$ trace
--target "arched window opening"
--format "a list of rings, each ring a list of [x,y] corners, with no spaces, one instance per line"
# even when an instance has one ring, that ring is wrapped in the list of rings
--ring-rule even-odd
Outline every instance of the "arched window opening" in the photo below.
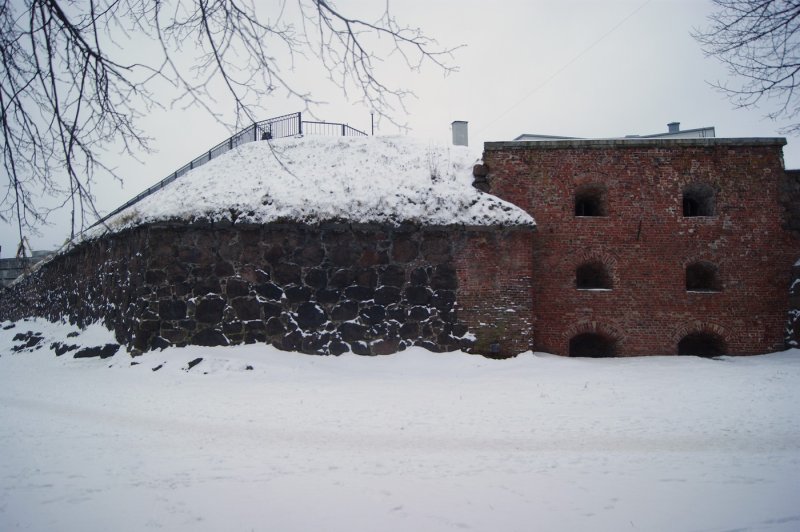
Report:
[[[606,266],[602,263],[597,261],[581,264],[576,271],[576,287],[579,289],[612,289],[612,281]]]
[[[604,189],[599,186],[592,185],[579,188],[575,195],[575,216],[582,217],[595,217],[606,216],[605,193]]]
[[[717,335],[703,332],[698,332],[689,334],[682,338],[678,344],[678,354],[682,356],[715,357],[725,355],[727,351],[725,343],[723,339]]]
[[[572,338],[569,343],[569,357],[584,357],[597,358],[616,357],[616,342],[612,339],[606,336],[595,333],[582,333]]]
[[[690,217],[714,216],[715,212],[714,197],[714,191],[709,185],[703,184],[692,184],[685,188],[683,192],[683,217]]]
[[[722,287],[717,267],[711,263],[705,262],[698,262],[687,265],[686,269],[686,291],[711,292],[717,292],[722,290]]]

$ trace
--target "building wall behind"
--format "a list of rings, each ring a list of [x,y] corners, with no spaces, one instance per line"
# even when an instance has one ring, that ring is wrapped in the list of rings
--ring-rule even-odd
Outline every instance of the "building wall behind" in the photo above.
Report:
[[[699,140],[585,141],[552,143],[487,143],[484,154],[490,192],[527,210],[536,220],[538,228],[533,251],[533,308],[536,349],[568,355],[570,338],[589,331],[615,339],[619,355],[676,354],[678,342],[689,333],[702,332],[722,337],[730,354],[760,353],[784,349],[791,269],[800,254],[797,242],[786,229],[786,211],[780,204],[780,186],[785,176],[781,156],[782,139],[730,140]],[[683,188],[693,183],[708,184],[715,192],[715,215],[707,217],[683,217]],[[688,292],[685,283],[686,265],[703,260],[718,266],[722,289],[718,292]],[[577,290],[574,275],[579,264],[596,261],[602,263],[612,275],[612,290]],[[583,217],[575,215],[575,191],[588,185],[604,189],[607,216]]]

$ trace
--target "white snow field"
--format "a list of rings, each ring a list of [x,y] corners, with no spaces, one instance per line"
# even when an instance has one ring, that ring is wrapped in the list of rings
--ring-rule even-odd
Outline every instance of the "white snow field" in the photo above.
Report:
[[[109,220],[108,229],[116,231],[141,224],[170,220],[194,221],[200,220],[266,223],[290,220],[311,223],[338,221],[399,224],[406,222],[433,225],[536,225],[531,216],[517,206],[474,188],[472,170],[481,151],[461,146],[449,146],[407,137],[320,137],[310,136],[244,144],[187,173]],[[100,236],[107,229],[99,226],[87,234],[89,238]]]
[[[712,359],[668,357],[609,359],[570,359],[532,352],[501,362],[461,353],[437,354],[414,348],[388,357],[318,357],[278,351],[263,345],[216,348],[193,347],[152,352],[133,360],[123,349],[111,358],[73,359],[74,350],[58,357],[48,347],[54,341],[99,346],[113,338],[97,325],[69,339],[72,327],[33,319],[0,331],[0,530],[73,531],[427,531],[450,530],[509,531],[795,531],[800,530],[800,350],[750,357]],[[12,350],[15,335],[29,331],[42,332],[41,349]],[[199,357],[204,360],[189,370],[188,362]]]

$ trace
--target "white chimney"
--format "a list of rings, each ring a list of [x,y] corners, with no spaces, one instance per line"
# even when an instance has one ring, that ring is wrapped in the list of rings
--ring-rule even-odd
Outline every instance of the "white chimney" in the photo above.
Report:
[[[462,146],[468,146],[468,121],[453,121],[451,125],[452,133],[453,145]]]
[[[678,133],[680,130],[680,122],[672,122],[666,125],[668,125],[668,132],[671,133]]]

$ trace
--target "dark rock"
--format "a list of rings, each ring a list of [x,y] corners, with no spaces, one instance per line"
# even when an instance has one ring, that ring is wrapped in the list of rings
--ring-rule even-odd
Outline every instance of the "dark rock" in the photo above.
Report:
[[[372,343],[370,347],[373,354],[376,355],[387,355],[392,354],[397,352],[399,348],[399,339],[381,339]]]
[[[290,286],[285,289],[285,294],[288,301],[292,303],[305,302],[309,301],[312,294],[311,289],[305,286]]]
[[[236,278],[229,278],[226,283],[225,292],[228,297],[231,298],[246,296],[248,295],[250,290],[250,286],[248,282],[242,279]]]
[[[216,276],[221,277],[227,277],[231,276],[235,274],[235,270],[232,264],[226,261],[218,261],[215,266],[215,272]]]
[[[331,319],[335,321],[346,321],[354,319],[358,314],[359,304],[352,301],[344,301],[334,307],[331,313]]]
[[[355,274],[352,270],[348,269],[339,269],[331,276],[328,284],[332,288],[338,288],[342,289],[347,287],[353,284],[355,280]]]
[[[452,265],[440,265],[435,267],[430,284],[434,290],[446,289],[447,290],[455,290],[458,286],[458,282],[456,270]]]
[[[345,289],[344,293],[347,298],[358,301],[366,301],[371,300],[374,296],[374,291],[372,288],[361,286],[351,286]]]
[[[361,340],[364,340],[367,332],[367,327],[363,325],[349,322],[342,323],[342,324],[337,328],[342,340],[350,343]]]
[[[120,347],[120,344],[106,344],[103,346],[89,347],[78,350],[73,356],[75,358],[91,358],[98,357],[102,359],[106,359],[116,354]]]
[[[245,367],[245,371],[246,370],[250,371],[254,369],[252,365],[248,365]]]
[[[359,271],[356,275],[355,282],[357,285],[371,288],[375,288],[377,286],[378,276],[377,272],[372,269],[364,269]]]
[[[370,324],[374,324],[379,323],[383,321],[385,317],[385,307],[377,305],[373,305],[362,309],[360,315],[364,323]]]
[[[9,330],[15,327],[16,325],[14,322],[2,327],[3,330]],[[71,332],[70,334],[72,334]]]
[[[186,371],[190,370],[201,362],[202,362],[203,358],[202,357],[198,357],[188,362]]]
[[[232,299],[230,303],[239,319],[244,321],[251,320],[259,320],[261,317],[261,305],[255,297],[240,297]]]
[[[314,353],[322,354],[324,346],[328,343],[328,338],[323,338],[319,336],[315,335],[308,335],[303,338],[301,345],[301,352],[309,354],[316,354]]]
[[[72,332],[71,332],[66,335],[68,337],[66,338],[71,338],[79,336],[79,332],[75,331],[74,331]]]
[[[56,356],[61,356],[66,353],[78,349],[78,345],[69,345],[59,342],[55,342],[49,347],[54,351]]]
[[[380,281],[381,285],[396,287],[402,287],[405,282],[405,270],[399,266],[393,265],[387,265],[380,273]]]
[[[409,313],[409,317],[414,320],[420,321],[424,320],[430,317],[430,312],[427,307],[419,306],[415,306],[410,309]]]
[[[273,317],[268,319],[266,323],[266,327],[265,331],[267,335],[272,336],[281,335],[286,332],[286,327],[278,317]]]
[[[296,320],[299,326],[305,330],[314,329],[318,327],[327,321],[327,317],[323,309],[322,309],[314,303],[303,303],[297,308]]]
[[[401,338],[406,339],[417,339],[420,335],[419,325],[413,322],[409,322],[404,324],[400,327],[399,334]]]
[[[267,283],[260,284],[255,287],[256,292],[263,297],[268,299],[277,301],[281,300],[284,295],[283,291],[280,287],[275,284],[271,282],[265,282]]]
[[[345,266],[355,264],[359,258],[361,251],[351,244],[348,243],[329,248],[328,252],[328,256],[332,264],[339,266]]]
[[[421,268],[415,268],[411,273],[410,281],[412,285],[418,286],[427,285],[428,283],[428,275],[425,269],[420,267]]]
[[[273,303],[265,302],[267,303],[262,303],[263,314],[265,319],[275,317],[279,317],[283,312],[283,306]]]
[[[204,277],[198,279],[194,282],[192,292],[197,297],[201,297],[210,294],[217,294],[221,292],[221,286],[219,280],[215,278],[202,276]]]
[[[244,324],[245,330],[247,333],[263,332],[266,330],[266,326],[264,322],[260,320],[252,320],[254,321],[249,321]]]
[[[349,351],[349,345],[341,341],[335,340],[331,341],[328,347],[328,351],[331,355],[338,356]]]
[[[195,312],[195,319],[200,322],[205,323],[219,323],[222,319],[224,308],[225,310],[226,301],[218,296],[211,296],[200,300],[197,304]],[[221,344],[212,344],[215,345],[223,345]]]
[[[401,305],[395,304],[386,306],[386,315],[387,319],[394,320],[402,323],[405,321],[407,314],[405,307]]]
[[[356,341],[349,344],[351,349],[354,354],[368,356],[373,354],[370,351],[369,347],[366,342],[360,341]]]
[[[158,314],[162,320],[177,320],[185,318],[187,309],[186,302],[182,300],[172,299],[167,300],[160,300],[158,303]]]
[[[374,303],[382,305],[388,305],[394,303],[399,303],[401,299],[401,293],[399,288],[388,286],[382,286],[377,289],[374,295]]]
[[[418,247],[416,242],[409,238],[397,236],[392,247],[392,257],[394,261],[402,263],[410,262],[417,258],[418,254]]]
[[[163,366],[163,364],[160,364],[160,365],[153,367],[152,370],[154,372],[160,370]]]
[[[165,349],[171,345],[166,339],[159,336],[154,336],[150,341],[150,349]]]
[[[222,331],[226,336],[233,335],[241,334],[243,330],[244,326],[244,322],[237,320],[232,321],[227,321],[222,324]]]
[[[273,276],[276,282],[283,285],[292,284],[299,284],[301,281],[301,267],[292,263],[280,263],[273,266]]]
[[[435,307],[440,310],[447,310],[451,309],[454,305],[456,300],[456,292],[449,290],[437,290],[434,294],[431,299],[431,304]]]
[[[312,240],[302,247],[298,255],[298,262],[307,266],[310,266],[320,264],[324,258],[325,253],[320,241]]]
[[[466,324],[461,323],[457,323],[452,326],[452,332],[453,336],[457,337],[461,337],[465,336],[468,332],[468,328]]]
[[[225,346],[229,345],[229,341],[220,331],[213,329],[204,329],[192,336],[191,341],[192,344],[211,347],[216,346]]]
[[[318,291],[315,295],[317,302],[324,304],[329,304],[338,302],[341,296],[341,291],[333,289],[323,289]]]
[[[416,305],[427,305],[430,301],[432,293],[426,286],[409,286],[405,292],[405,297],[409,304]]]
[[[305,278],[305,284],[310,287],[314,289],[319,290],[325,288],[327,285],[328,280],[326,271],[322,269],[318,268],[312,268],[307,271]]]
[[[167,280],[167,275],[165,271],[159,270],[149,270],[145,272],[145,283],[153,285],[159,285]]]
[[[281,349],[289,351],[293,351],[297,350],[301,347],[303,336],[300,331],[294,331],[287,334],[282,338],[280,346]]]

